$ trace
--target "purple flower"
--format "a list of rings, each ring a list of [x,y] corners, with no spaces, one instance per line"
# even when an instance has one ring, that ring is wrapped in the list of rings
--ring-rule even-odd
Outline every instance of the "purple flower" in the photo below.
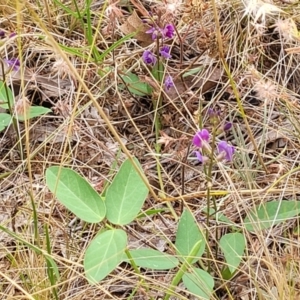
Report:
[[[170,51],[170,47],[168,46],[163,46],[160,50],[159,52],[161,56],[165,58],[166,59],[167,59],[171,58]]]
[[[157,39],[157,37],[163,35],[162,31],[163,30],[158,27],[153,26],[148,30],[147,29],[146,33],[151,33],[151,37],[153,41]]]
[[[175,30],[173,25],[172,24],[168,24],[164,27],[163,32],[163,36],[169,38],[173,38]]]
[[[235,148],[231,145],[229,145],[226,141],[222,141],[218,143],[217,148],[219,153],[218,158],[220,160],[224,159],[228,161],[232,161],[235,150]]]
[[[157,59],[156,58],[154,54],[149,50],[145,50],[142,56],[143,61],[147,64],[151,65],[155,65]]]
[[[3,59],[6,64],[7,62],[7,65],[15,71],[18,71],[20,67],[20,63],[19,59],[15,58],[11,58],[13,59],[8,60],[10,59]]]
[[[173,78],[169,75],[167,75],[165,79],[164,86],[167,91],[171,88],[174,87],[174,83]]]
[[[9,34],[9,38],[11,38],[17,35],[16,34],[15,32],[11,32],[13,33]]]
[[[208,142],[210,137],[210,135],[207,129],[203,129],[199,131],[194,135],[193,139],[192,143],[193,141],[194,146],[201,148],[203,146],[203,142]]]
[[[152,34],[151,38],[153,39],[151,40],[156,40],[156,39],[158,35],[161,31],[161,29],[158,29],[153,26],[148,30],[145,32],[148,34]]]
[[[230,130],[232,126],[232,123],[230,122],[229,122],[225,123],[225,125],[223,126],[223,130],[226,131]]]
[[[4,32],[6,31],[0,30],[0,37],[1,39],[5,37],[6,33]]]
[[[194,151],[195,154],[197,158],[200,163],[205,164],[209,159],[209,158],[203,155],[198,151]]]

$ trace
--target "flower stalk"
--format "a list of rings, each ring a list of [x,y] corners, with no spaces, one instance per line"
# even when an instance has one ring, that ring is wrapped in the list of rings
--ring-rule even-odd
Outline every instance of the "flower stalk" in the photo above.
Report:
[[[204,170],[206,177],[206,197],[207,201],[206,234],[206,246],[208,262],[208,273],[211,269],[211,253],[208,242],[209,238],[209,224],[211,215],[210,210],[211,206],[216,213],[217,211],[217,205],[215,197],[211,195],[211,190],[213,185],[212,180],[212,172],[215,162],[224,161],[231,162],[233,159],[235,148],[224,140],[217,143],[217,136],[222,132],[230,130],[232,126],[232,123],[226,123],[220,127],[220,112],[212,110],[209,110],[208,113],[211,125],[212,125],[212,134],[210,134],[209,130],[205,128],[197,132],[194,136],[192,140],[193,145],[199,149],[194,153],[198,161],[204,165]],[[218,252],[218,248],[217,245],[215,257],[217,258]],[[216,232],[215,240],[218,240],[218,232]]]

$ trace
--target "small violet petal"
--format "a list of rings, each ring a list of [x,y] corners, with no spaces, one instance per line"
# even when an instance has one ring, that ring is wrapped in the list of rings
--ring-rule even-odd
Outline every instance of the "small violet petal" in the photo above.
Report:
[[[156,39],[158,35],[158,30],[153,26],[148,30],[145,32],[148,34],[152,34],[151,38],[153,39],[151,40],[156,40]]]
[[[229,145],[226,141],[222,141],[220,142],[219,142],[217,147],[218,149],[219,154],[222,154],[224,159],[226,159],[228,161],[232,161],[235,150],[235,148],[231,145]]]
[[[199,131],[194,135],[193,139],[192,143],[193,141],[194,146],[201,148],[203,145],[203,141],[204,141],[208,142],[210,137],[210,135],[207,129],[203,129]]]
[[[163,36],[169,38],[173,38],[175,30],[173,25],[172,24],[168,24],[164,27],[163,32]]]
[[[224,131],[227,131],[231,129],[232,127],[232,123],[231,122],[227,122],[227,124],[226,122],[223,128]]]
[[[160,51],[160,55],[166,59],[167,59],[171,58],[170,51],[170,47],[168,46],[164,46],[160,49],[159,53]]]
[[[173,78],[169,75],[167,75],[165,79],[164,86],[167,91],[171,89],[171,88],[175,86],[174,83]]]
[[[156,58],[154,54],[149,50],[145,50],[142,56],[143,61],[147,64],[152,65],[154,65],[156,62]]]
[[[209,158],[208,157],[203,155],[198,151],[194,151],[194,153],[196,156],[198,161],[203,164],[207,164],[205,163],[209,161]]]
[[[199,162],[203,163],[203,155],[198,151],[193,152],[195,153],[197,158]]]

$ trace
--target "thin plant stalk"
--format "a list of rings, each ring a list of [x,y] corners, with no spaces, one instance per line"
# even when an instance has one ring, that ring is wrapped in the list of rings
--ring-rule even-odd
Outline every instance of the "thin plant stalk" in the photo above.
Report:
[[[139,275],[140,279],[140,281],[138,285],[127,299],[131,299],[135,296],[134,295],[138,289],[139,286],[143,286],[146,290],[148,295],[151,300],[154,300],[152,296],[150,296],[150,293],[148,285],[145,283],[145,279],[141,277],[141,275],[140,271],[138,267],[135,263],[134,260],[131,255],[129,250],[127,249],[126,248],[125,253],[129,260],[131,265],[133,268],[136,274]]]
[[[208,262],[208,271],[210,274],[211,268],[211,264],[210,266],[211,260],[211,254],[208,241],[209,241],[209,229],[210,223],[209,225],[210,219],[210,215],[211,198],[212,197],[213,201],[213,207],[215,211],[217,211],[217,207],[215,199],[216,198],[212,196],[211,197],[212,180],[212,170],[214,162],[214,156],[216,137],[216,124],[214,123],[212,134],[212,139],[211,148],[208,154],[209,156],[209,164],[207,170],[206,178],[207,186],[207,198],[206,196],[207,202],[207,209],[206,226],[207,224],[206,233],[206,246]]]
[[[57,289],[55,286],[57,281],[54,268],[49,259],[50,258],[46,258],[47,270],[48,277],[52,287],[52,292],[55,299],[56,300],[58,300],[59,299],[57,291]],[[51,255],[51,245],[49,232],[47,223],[46,225],[45,223],[45,233],[47,249],[48,254]]]
[[[28,194],[30,198],[33,212],[33,216],[34,234],[34,243],[39,247],[40,247],[40,243],[38,227],[38,217],[34,200],[33,196],[29,191]]]
[[[202,242],[201,240],[197,242],[192,249],[190,254],[186,257],[185,256],[185,260],[177,272],[170,285],[170,287],[165,297],[164,296],[164,300],[169,300],[170,297],[175,290],[181,280],[183,276],[191,265],[200,248]]]
[[[24,158],[24,156],[22,144],[21,137],[18,125],[17,119],[13,117],[13,108],[10,101],[9,96],[8,89],[6,83],[6,76],[4,70],[4,65],[2,60],[1,59],[2,71],[2,75],[5,92],[7,101],[8,107],[9,112],[12,117],[12,121],[13,127],[17,137],[17,144],[19,151],[21,160],[25,159]]]
[[[162,105],[162,98],[161,94],[160,94],[157,101],[156,102],[154,98],[153,100],[153,107],[155,107],[154,123],[155,131],[155,137],[156,141],[155,146],[155,150],[157,154],[160,154],[161,149],[161,145],[156,142],[159,140],[160,136],[160,131],[162,128],[160,118],[160,112]],[[166,198],[164,189],[164,185],[162,177],[161,166],[158,156],[156,156],[156,160],[157,174],[159,182],[160,188],[160,196],[162,199]],[[159,58],[159,45],[160,47],[159,37],[157,37],[157,55],[158,59],[157,64],[157,74],[156,79],[158,82],[162,82],[163,78],[161,71],[163,68],[162,63]],[[169,209],[175,220],[178,220],[178,217],[172,205],[168,202],[167,201],[167,206]]]
[[[212,0],[212,4],[214,16],[216,27],[216,35],[219,48],[219,54],[224,68],[227,75],[238,105],[239,110],[241,114],[249,135],[249,137],[257,155],[260,163],[267,174],[269,172],[268,171],[265,165],[256,143],[251,129],[247,118],[242,104],[236,84],[232,76],[228,65],[225,59],[223,46],[220,28],[220,26],[217,9],[215,0]]]

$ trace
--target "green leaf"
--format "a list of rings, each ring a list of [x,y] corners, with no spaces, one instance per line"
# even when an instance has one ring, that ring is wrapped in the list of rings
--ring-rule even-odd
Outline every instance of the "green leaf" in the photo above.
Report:
[[[127,244],[127,235],[123,230],[119,229],[113,229],[100,234],[95,237],[87,248],[84,259],[84,267],[88,281],[92,284],[100,281],[103,279],[119,265],[122,260]]]
[[[149,216],[158,214],[166,211],[166,209],[162,209],[164,208],[160,209],[151,209],[144,211],[146,212],[140,212],[142,213],[138,214],[137,218],[143,218]]]
[[[16,117],[17,119],[21,121],[26,120],[43,115],[48,113],[52,110],[41,106],[31,106],[29,110],[26,115],[26,119],[24,114],[18,114]]]
[[[197,268],[192,268],[192,272],[190,273],[185,273],[182,278],[183,282],[186,287],[190,292],[199,296],[203,298],[200,299],[210,299],[213,289],[214,285],[214,281],[212,276],[208,273],[201,269]]]
[[[226,216],[219,212],[216,212],[215,209],[211,208],[207,209],[207,207],[204,207],[202,210],[206,215],[209,214],[209,217],[214,219],[218,222],[222,222],[226,224],[235,225],[234,223],[229,220]]]
[[[192,263],[196,262],[201,257],[204,252],[205,248],[205,239],[202,233],[196,223],[190,211],[185,209],[179,221],[178,227],[176,235],[176,242],[175,240],[176,251],[179,256],[188,256],[193,248],[195,244],[201,240],[202,241],[201,246],[197,254]]]
[[[228,267],[226,267],[228,266],[224,267],[221,271],[222,278],[226,280],[230,280],[233,276],[234,274],[230,271]]]
[[[126,75],[121,75],[121,76],[123,80],[127,85],[128,88],[130,92],[136,95],[141,96],[149,95],[152,93],[152,89],[150,85],[144,82],[141,82],[138,76],[128,71]],[[125,89],[124,84],[122,84],[118,86],[122,89]]]
[[[3,81],[0,81],[0,107],[6,109],[10,108],[9,107],[8,103],[8,99],[11,106],[12,108],[14,104],[13,95],[10,89],[10,88],[7,87]]]
[[[129,159],[128,159],[121,165],[120,169],[111,184],[107,190],[105,204],[106,202],[107,214],[107,218],[111,223],[119,225],[125,225],[131,222],[138,214],[148,194],[148,189],[147,187]],[[137,159],[134,159],[138,167],[141,168]]]
[[[104,203],[102,199],[86,180],[74,171],[69,168],[56,167],[51,167],[46,170],[46,183],[51,192],[54,193],[58,200],[79,218],[87,222],[94,223],[100,222],[105,216],[106,211]]]
[[[221,213],[219,213],[216,215],[216,219],[218,223],[222,223],[221,222],[225,224],[232,225],[234,226],[236,224],[233,222],[227,217]]]
[[[47,269],[48,274],[52,272],[54,273],[52,274],[54,274],[56,278],[55,279],[56,281],[60,279],[59,270],[57,265],[55,261],[49,256],[47,257],[45,257],[47,264],[48,271]]]
[[[204,67],[202,66],[200,67],[198,67],[191,69],[183,74],[183,78],[196,74],[203,70]]]
[[[4,130],[10,123],[11,121],[11,116],[8,114],[4,113],[0,113],[0,131]]]
[[[246,244],[245,243],[245,239],[243,234],[239,233],[231,233],[224,235],[220,240],[220,247],[224,254],[229,269],[231,273],[234,273],[241,261],[243,256]]]
[[[131,256],[137,266],[156,270],[166,270],[174,268],[178,266],[179,262],[177,258],[171,255],[152,249],[145,248],[143,249],[129,250]],[[129,263],[131,261],[127,258],[123,260]]]
[[[272,227],[272,226],[290,219],[294,217],[300,213],[300,201],[286,200],[276,201],[268,202],[258,206],[247,215],[244,221],[245,228],[249,231],[260,230],[266,229]]]

